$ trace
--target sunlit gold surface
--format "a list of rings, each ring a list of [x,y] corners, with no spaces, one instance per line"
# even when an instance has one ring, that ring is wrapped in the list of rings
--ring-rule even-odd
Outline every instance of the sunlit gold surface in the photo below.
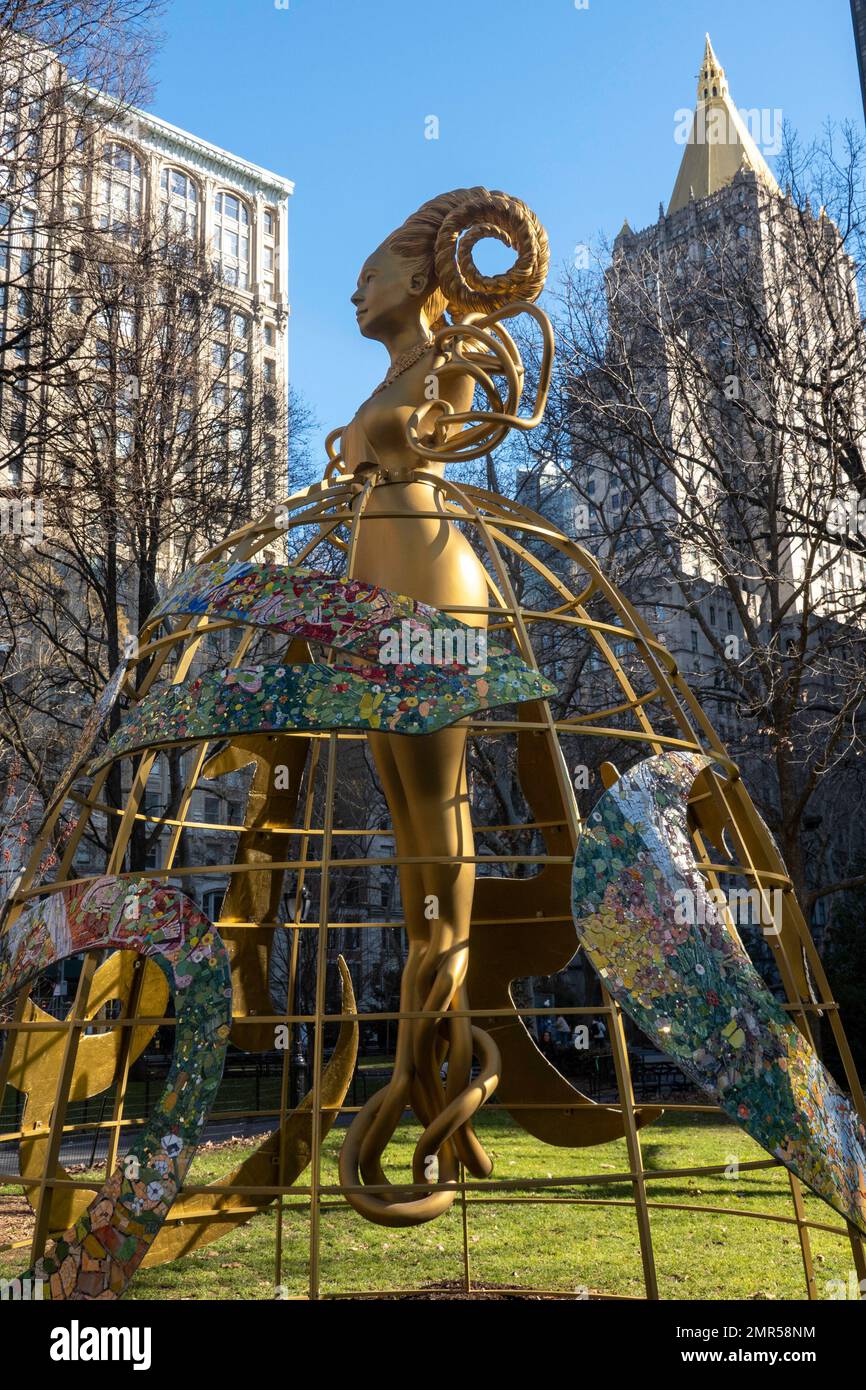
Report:
[[[181,1191],[172,1207],[170,1215],[144,1259],[145,1268],[180,1258],[215,1241],[251,1219],[275,1200],[271,1193],[246,1193],[243,1189],[291,1186],[311,1162],[313,1114],[311,1091],[281,1128],[277,1129],[219,1185],[239,1188],[238,1192],[211,1194],[206,1190]],[[322,1075],[320,1102],[322,1135],[330,1130],[344,1103],[357,1060],[358,1046],[358,1024],[348,1020],[342,1022],[336,1047]],[[350,976],[342,956],[338,961],[341,978],[343,1011],[350,1015],[357,1011]]]
[[[270,950],[275,925],[281,920],[280,904],[285,873],[271,871],[270,864],[279,858],[280,830],[293,824],[310,742],[303,738],[236,738],[224,752],[207,762],[201,776],[213,779],[254,762],[255,768],[248,796],[245,826],[238,838],[235,864],[249,866],[250,873],[232,875],[221,911],[220,928],[232,966],[233,1011],[236,1018],[245,1020],[232,1029],[231,1040],[238,1048],[251,1053],[267,1051],[273,1047],[274,1025],[251,1023],[257,1015],[268,1016],[272,1010],[268,980]],[[288,787],[277,790],[275,783],[275,767],[283,765],[289,770]]]
[[[22,1178],[40,1179],[45,1166],[45,1151],[66,1041],[66,1030],[62,1028],[48,1031],[19,1032],[10,1041],[8,1083],[26,1095],[19,1152],[19,1165]],[[75,1101],[93,1098],[107,1090],[115,1080],[124,1038],[122,1031],[105,1023],[105,1031],[87,1034],[81,1039],[70,1084],[69,1099]],[[136,970],[141,968],[130,952],[118,951],[109,956],[95,973],[84,1017],[92,1018],[112,1000],[127,1005]],[[168,998],[168,984],[158,966],[146,961],[137,1014],[142,1017],[162,1017]],[[72,1224],[89,1203],[88,1195],[61,1188],[53,1190],[49,1219],[52,1230],[64,1230]],[[130,1064],[139,1057],[155,1033],[155,1024],[133,1029],[129,1052]],[[53,1017],[28,998],[21,1021],[46,1024],[55,1023]],[[25,1194],[35,1206],[39,1189],[25,1186]],[[58,1164],[55,1171],[58,1179],[66,1180],[69,1174]]]
[[[353,299],[361,332],[387,347],[394,374],[362,405],[342,437],[340,462],[347,472],[374,482],[356,501],[349,573],[459,616],[469,610],[473,626],[485,627],[491,579],[468,539],[448,517],[434,477],[447,464],[484,455],[514,428],[529,429],[541,419],[549,383],[552,342],[548,321],[529,303],[543,287],[549,256],[544,229],[520,200],[478,189],[442,196],[455,207],[443,214],[461,219],[450,248],[437,233],[435,258],[418,260],[434,204],[427,205],[363,264]],[[460,725],[412,740],[372,733],[369,740],[395,828],[397,851],[404,861],[400,881],[408,948],[401,993],[401,1011],[426,1015],[400,1023],[394,1072],[386,1091],[372,1097],[353,1123],[340,1156],[341,1183],[376,1187],[376,1193],[350,1191],[347,1199],[362,1215],[386,1225],[416,1224],[442,1214],[454,1201],[459,1162],[476,1178],[488,1177],[493,1167],[471,1126],[471,1117],[501,1083],[502,1057],[493,1035],[459,1012],[469,1009],[466,986],[475,880],[474,841],[466,771],[466,729]],[[388,1189],[383,1154],[408,1102],[424,1128],[413,1154],[413,1179],[434,1189],[427,1196]],[[522,312],[534,317],[542,330],[544,362],[532,413],[520,416],[523,364],[502,320]],[[495,278],[480,275],[471,259],[473,246],[484,236],[498,236],[519,253],[513,270]],[[448,299],[457,301],[459,322],[430,331]],[[487,399],[487,410],[472,408],[477,387]],[[429,478],[418,477],[419,463],[433,470]],[[472,312],[483,294],[487,313]],[[429,337],[429,349],[413,360]],[[480,1069],[472,1080],[473,1055]]]
[[[575,936],[570,912],[563,908],[570,900],[571,864],[567,862],[573,852],[567,819],[546,737],[538,730],[517,734],[519,780],[536,821],[543,824],[546,851],[562,861],[542,867],[538,873],[525,879],[480,878],[476,885],[467,991],[475,1010],[513,1008],[510,986],[515,980],[534,975],[552,975],[564,969],[575,955]],[[624,1118],[618,1110],[596,1104],[570,1084],[541,1052],[520,1018],[501,1015],[478,1020],[490,1033],[499,1048],[503,1065],[497,1096],[525,1129],[545,1142],[566,1148],[605,1143],[624,1135]],[[659,1107],[643,1106],[634,1115],[638,1127],[653,1122],[662,1112]],[[543,710],[532,702],[521,707],[520,718],[539,723]]]

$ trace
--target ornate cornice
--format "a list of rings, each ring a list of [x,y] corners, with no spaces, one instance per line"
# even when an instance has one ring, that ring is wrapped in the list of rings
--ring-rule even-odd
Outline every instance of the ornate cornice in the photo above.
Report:
[[[225,181],[253,198],[262,196],[270,200],[284,201],[294,192],[293,181],[242,159],[141,109],[131,107],[118,112],[116,119],[109,119],[106,127],[119,136],[137,142],[140,146],[174,162],[187,166],[191,171]],[[110,108],[111,102],[106,98],[96,98],[97,104]]]

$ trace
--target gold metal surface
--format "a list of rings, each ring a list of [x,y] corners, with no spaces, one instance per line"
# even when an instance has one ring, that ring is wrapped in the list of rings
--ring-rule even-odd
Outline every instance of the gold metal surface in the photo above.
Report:
[[[476,882],[467,991],[474,1009],[514,1007],[509,985],[517,979],[531,975],[552,975],[564,969],[575,955],[575,933],[569,908],[571,863],[544,866],[537,874],[521,879],[484,876]],[[625,1124],[622,1113],[594,1102],[570,1084],[541,1052],[520,1017],[486,1017],[482,1014],[478,1021],[496,1041],[504,1062],[496,1095],[523,1128],[546,1143],[573,1148],[602,1143],[624,1136]],[[546,822],[543,834],[548,855],[573,855],[570,835],[545,737],[538,731],[521,733],[517,736],[519,781],[537,821]],[[636,1110],[637,1127],[653,1122],[662,1112],[660,1107],[644,1106]],[[538,721],[539,708],[529,702],[521,708],[521,718]]]
[[[236,873],[231,877],[220,915],[220,934],[225,942],[232,968],[233,1017],[245,1021],[233,1027],[230,1037],[234,1046],[251,1053],[268,1051],[274,1047],[274,1025],[257,1025],[247,1020],[273,1013],[268,982],[269,956],[275,926],[281,919],[280,905],[285,871],[270,867],[280,860],[280,832],[292,826],[310,743],[307,739],[253,737],[235,739],[224,752],[209,760],[202,769],[202,777],[212,779],[255,762],[255,770],[248,796],[245,825],[238,839],[235,864],[248,866],[250,872]],[[282,765],[289,769],[287,789],[276,789],[275,767]]]
[[[43,1177],[50,1119],[54,1108],[67,1031],[62,1025],[51,1030],[17,1031],[9,1040],[10,1056],[8,1082],[26,1096],[22,1124],[25,1135],[19,1142],[19,1167],[22,1178],[37,1181]],[[69,1087],[69,1101],[81,1101],[99,1096],[115,1082],[125,1031],[108,1023],[103,1031],[84,1034],[79,1043]],[[83,1017],[91,1019],[111,1001],[127,1002],[137,971],[142,968],[129,951],[118,951],[109,956],[95,972]],[[168,984],[161,970],[153,962],[144,962],[143,984],[137,1011],[140,1017],[162,1017],[168,998]],[[89,1196],[58,1187],[52,1194],[49,1221],[52,1230],[62,1230],[72,1225],[88,1204]],[[154,1035],[155,1024],[133,1028],[128,1060],[136,1061]],[[28,998],[21,1018],[24,1023],[56,1024],[56,1020]],[[35,1207],[39,1189],[25,1184],[24,1193]],[[59,1180],[67,1179],[68,1173],[58,1164],[54,1173]]]
[[[221,1186],[231,1186],[240,1191],[209,1196],[208,1191],[181,1192],[173,1205],[169,1217],[145,1257],[144,1267],[156,1266],[184,1256],[221,1238],[272,1204],[275,1194],[245,1193],[244,1188],[290,1187],[310,1163],[313,1145],[313,1095],[311,1090],[291,1116],[230,1174]],[[337,1044],[322,1074],[319,1106],[322,1136],[329,1131],[343,1106],[356,1064],[358,1048],[358,1023],[346,1021],[341,1024]],[[341,981],[343,1012],[356,1013],[356,1002],[348,969],[342,956],[338,958]]]

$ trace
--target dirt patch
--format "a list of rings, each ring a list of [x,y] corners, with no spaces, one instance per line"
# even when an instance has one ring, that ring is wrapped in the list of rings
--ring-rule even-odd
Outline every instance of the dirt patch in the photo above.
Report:
[[[582,1301],[593,1298],[593,1294],[555,1293],[536,1293],[529,1290],[524,1291],[504,1286],[488,1284],[473,1284],[469,1293],[459,1281],[447,1281],[428,1286],[408,1294],[388,1293],[372,1296],[373,1301],[557,1301],[565,1300]],[[369,1301],[365,1299],[357,1300],[349,1296],[327,1301]]]
[[[30,1206],[23,1194],[0,1195],[0,1245],[8,1245],[18,1241],[26,1241],[32,1237],[34,1224],[34,1215]]]

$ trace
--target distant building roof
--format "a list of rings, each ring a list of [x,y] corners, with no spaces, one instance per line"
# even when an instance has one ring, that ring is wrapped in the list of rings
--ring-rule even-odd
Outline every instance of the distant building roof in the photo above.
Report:
[[[697,103],[682,161],[668,209],[669,215],[687,206],[691,198],[705,198],[732,182],[737,173],[744,169],[752,170],[774,192],[780,191],[776,180],[754,140],[741,114],[731,98],[724,70],[720,65],[707,34],[703,60],[697,86]]]

